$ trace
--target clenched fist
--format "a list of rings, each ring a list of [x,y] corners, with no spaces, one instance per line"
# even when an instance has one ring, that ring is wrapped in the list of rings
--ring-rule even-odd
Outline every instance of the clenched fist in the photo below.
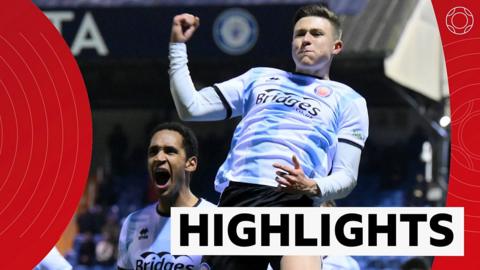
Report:
[[[182,13],[184,14],[177,15],[173,18],[171,34],[170,42],[183,43],[187,42],[192,36],[196,29],[199,27],[200,21],[199,17],[186,13]]]

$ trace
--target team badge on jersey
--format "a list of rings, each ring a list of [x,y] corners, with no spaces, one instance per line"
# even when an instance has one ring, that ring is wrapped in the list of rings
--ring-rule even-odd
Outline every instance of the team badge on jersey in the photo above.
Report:
[[[322,86],[318,86],[315,88],[315,92],[318,96],[323,97],[327,97],[331,95],[332,91],[332,90],[326,87]]]
[[[143,228],[139,233],[138,239],[140,240],[144,239],[148,239],[148,228]]]

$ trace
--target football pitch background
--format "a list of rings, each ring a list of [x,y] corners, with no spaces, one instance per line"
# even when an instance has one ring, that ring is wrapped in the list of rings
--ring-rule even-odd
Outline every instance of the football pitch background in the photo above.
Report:
[[[73,215],[84,189],[90,167],[92,140],[91,110],[82,76],[69,48],[56,29],[37,7],[28,0],[2,1],[0,12],[0,244],[0,269],[30,269],[40,261],[57,241]],[[449,186],[446,206],[465,207],[465,255],[457,257],[435,257],[432,269],[480,269],[480,262],[477,257],[480,238],[480,146],[477,133],[480,122],[480,3],[474,0],[454,1],[432,0],[442,40],[447,68],[451,109],[451,148]]]

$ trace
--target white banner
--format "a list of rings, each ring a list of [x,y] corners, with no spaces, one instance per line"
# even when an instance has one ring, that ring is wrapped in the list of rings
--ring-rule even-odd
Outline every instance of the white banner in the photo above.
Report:
[[[464,256],[464,209],[459,207],[415,207],[389,208],[345,207],[291,208],[257,207],[247,208],[231,207],[207,208],[184,207],[172,209],[171,246],[172,254],[191,255],[341,255],[424,256]]]

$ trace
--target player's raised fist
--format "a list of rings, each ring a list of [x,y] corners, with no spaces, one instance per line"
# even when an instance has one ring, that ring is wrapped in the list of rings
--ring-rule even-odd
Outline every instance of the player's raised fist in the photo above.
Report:
[[[199,17],[186,13],[182,13],[184,14],[177,15],[173,18],[170,42],[185,42],[189,40],[197,28],[199,27],[200,21]]]

